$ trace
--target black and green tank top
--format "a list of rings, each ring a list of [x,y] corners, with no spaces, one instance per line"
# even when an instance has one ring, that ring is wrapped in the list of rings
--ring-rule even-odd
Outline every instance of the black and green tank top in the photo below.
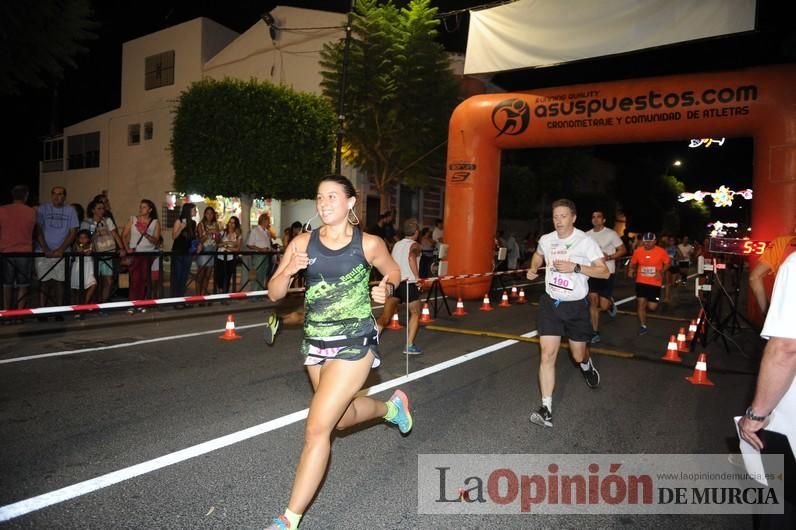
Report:
[[[305,311],[304,332],[306,338],[355,337],[367,335],[372,329],[373,323],[368,285],[371,267],[364,254],[362,243],[362,232],[354,227],[352,239],[349,244],[339,250],[332,250],[324,246],[320,240],[319,230],[312,231],[307,250],[309,264],[305,273]]]

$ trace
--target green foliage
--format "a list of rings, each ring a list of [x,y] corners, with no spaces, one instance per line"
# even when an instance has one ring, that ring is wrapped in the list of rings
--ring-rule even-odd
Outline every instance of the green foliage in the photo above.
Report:
[[[330,172],[334,151],[335,116],[331,106],[324,98],[263,82],[226,79],[222,81],[204,80],[194,83],[181,94],[176,108],[171,148],[175,178],[174,189],[211,196],[217,195],[238,196],[242,194],[270,197],[282,200],[310,198],[314,196],[319,178]]]
[[[97,38],[93,31],[97,25],[91,20],[92,12],[88,0],[64,0],[57,2],[29,2],[9,1],[0,3],[0,33],[3,42],[0,54],[0,95],[17,95],[26,87],[41,88],[62,79],[65,67],[75,67],[74,56],[88,50],[81,42]]]
[[[533,216],[550,216],[550,205],[556,198],[567,197],[577,201],[577,190],[575,190],[575,178],[587,170],[591,160],[588,148],[556,148],[554,149],[530,149],[504,152],[504,162],[501,169],[499,201],[499,217],[509,219],[529,219]]]
[[[501,170],[501,179],[499,193],[498,210],[500,219],[527,219],[531,212],[531,207],[537,203],[539,193],[537,180],[531,170],[527,166],[509,165],[504,165]]]
[[[441,145],[446,141],[448,121],[458,99],[458,86],[449,66],[448,56],[442,46],[434,41],[440,21],[433,18],[437,10],[431,7],[429,0],[412,0],[406,8],[399,9],[391,1],[381,5],[375,0],[359,0],[353,19],[353,31],[346,78],[344,140],[346,161],[364,170],[372,176],[383,198],[389,186],[400,181],[413,186],[423,186],[428,175],[444,173],[444,151]],[[323,94],[336,104],[339,99],[345,47],[342,41],[324,47],[321,64]]]

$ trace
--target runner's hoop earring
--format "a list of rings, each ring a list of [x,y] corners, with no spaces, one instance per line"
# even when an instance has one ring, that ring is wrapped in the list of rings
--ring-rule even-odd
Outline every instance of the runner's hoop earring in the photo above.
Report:
[[[307,222],[303,225],[302,229],[305,233],[311,231],[310,223],[314,218],[318,217],[319,213],[318,215],[317,213],[307,220]]]
[[[355,226],[360,224],[360,220],[358,218],[356,214],[353,210],[353,208],[349,208],[348,217],[348,219],[349,223]],[[353,221],[351,218],[353,215]]]

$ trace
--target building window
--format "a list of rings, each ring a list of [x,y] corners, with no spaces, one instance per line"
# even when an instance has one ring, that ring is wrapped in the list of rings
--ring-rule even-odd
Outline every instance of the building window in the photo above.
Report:
[[[85,134],[75,135],[67,137],[68,169],[78,169],[96,167],[100,167],[100,132],[94,132]]]
[[[153,137],[153,122],[145,122],[144,125],[144,133],[143,139],[146,140],[151,140]]]
[[[41,168],[42,172],[46,172],[63,171],[63,138],[58,138],[56,139],[45,140],[43,144],[43,154]]]
[[[141,140],[141,124],[129,124],[128,127],[128,145],[136,145],[140,144]]]
[[[175,52],[172,50],[145,58],[145,90],[149,90],[165,86],[174,85]]]

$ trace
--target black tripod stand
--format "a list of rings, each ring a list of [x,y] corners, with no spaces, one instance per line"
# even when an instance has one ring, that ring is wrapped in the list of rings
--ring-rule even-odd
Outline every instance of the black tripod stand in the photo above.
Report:
[[[733,255],[728,256],[713,260],[712,270],[708,270],[708,265],[706,264],[702,286],[697,295],[700,299],[705,312],[704,317],[710,325],[700,325],[698,331],[703,347],[717,336],[721,337],[725,350],[729,352],[729,346],[726,335],[738,333],[742,328],[742,321],[749,328],[759,332],[758,328],[742,313],[739,303],[745,260],[743,256]]]

